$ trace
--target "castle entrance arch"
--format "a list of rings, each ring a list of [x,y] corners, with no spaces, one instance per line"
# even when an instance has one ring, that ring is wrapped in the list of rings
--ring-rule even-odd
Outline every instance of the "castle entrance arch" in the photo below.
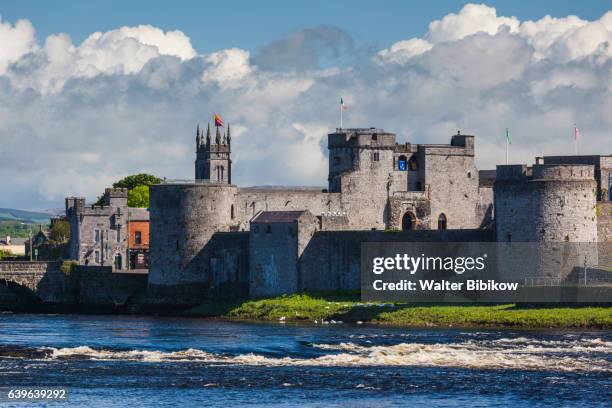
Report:
[[[404,215],[402,219],[402,230],[415,230],[416,228],[416,217],[413,212],[407,211]]]

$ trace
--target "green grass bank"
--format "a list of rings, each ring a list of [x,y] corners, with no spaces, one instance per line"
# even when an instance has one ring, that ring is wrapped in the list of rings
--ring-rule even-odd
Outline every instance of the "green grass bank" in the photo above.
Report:
[[[296,321],[316,323],[335,321],[350,323],[357,322],[419,327],[506,327],[525,328],[579,328],[612,329],[612,306],[597,307],[585,306],[581,307],[546,305],[517,305],[513,304],[493,305],[440,305],[418,304],[381,304],[360,302],[357,295],[300,294],[266,299],[238,301],[234,302],[207,302],[185,312],[188,316],[211,317],[240,320],[277,321]]]

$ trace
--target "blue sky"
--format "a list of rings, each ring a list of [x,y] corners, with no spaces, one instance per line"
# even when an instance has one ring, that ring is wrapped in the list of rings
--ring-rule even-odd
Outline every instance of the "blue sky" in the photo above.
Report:
[[[195,127],[210,121],[212,112],[218,112],[232,127],[233,181],[239,185],[326,185],[327,175],[327,134],[339,125],[339,100],[341,95],[349,106],[343,117],[345,127],[379,127],[395,133],[399,142],[447,143],[458,130],[476,136],[476,166],[488,170],[505,161],[505,128],[510,128],[513,141],[509,154],[511,163],[532,164],[535,156],[573,153],[573,123],[581,130],[580,153],[611,154],[612,129],[612,3],[603,1],[489,1],[485,4],[456,1],[219,1],[215,2],[105,1],[0,1],[0,168],[5,194],[0,194],[0,207],[38,209],[62,207],[64,197],[71,195],[95,199],[105,188],[126,175],[144,172],[172,179],[193,179]]]
[[[251,51],[255,51],[291,31],[321,25],[328,25],[345,29],[358,44],[385,47],[398,40],[422,35],[426,32],[429,22],[449,13],[458,11],[467,2],[454,0],[415,1],[399,0],[373,1],[345,0],[273,1],[269,0],[253,1],[163,1],[89,0],[51,1],[1,0],[0,5],[0,15],[4,20],[15,21],[21,18],[28,18],[36,28],[39,41],[51,34],[63,32],[70,34],[74,43],[79,43],[94,31],[106,31],[125,25],[129,26],[148,24],[167,30],[179,29],[190,37],[196,50],[203,53],[226,48],[237,47]],[[535,20],[548,14],[554,17],[566,16],[573,14],[587,20],[598,18],[610,8],[610,2],[599,0],[537,0],[487,1],[486,4],[497,9],[498,15],[515,16],[520,20]]]

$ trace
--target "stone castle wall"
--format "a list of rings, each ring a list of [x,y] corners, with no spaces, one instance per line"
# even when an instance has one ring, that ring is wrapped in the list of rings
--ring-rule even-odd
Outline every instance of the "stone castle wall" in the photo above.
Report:
[[[595,190],[595,183],[592,166],[572,165],[535,165],[531,171],[526,166],[518,165],[498,166],[498,175],[495,185],[495,215],[497,240],[501,242],[515,241],[528,242],[597,242],[597,234]]]
[[[336,291],[359,290],[361,282],[360,264],[361,260],[361,243],[366,242],[485,242],[492,241],[494,237],[491,231],[466,229],[441,231],[431,230],[393,232],[375,231],[320,231],[315,233],[303,251],[299,261],[300,275],[300,289],[307,291]]]
[[[114,273],[111,266],[79,266],[67,272],[61,271],[61,262],[0,261],[0,309],[19,310],[33,310],[44,305],[77,308],[90,312],[97,310],[116,310],[125,306],[136,294],[145,292],[147,282],[147,273]]]
[[[336,211],[341,211],[342,207],[339,193],[330,193],[324,192],[320,189],[308,188],[303,189],[295,188],[269,189],[263,188],[239,188],[235,202],[236,223],[239,224],[239,230],[247,231],[249,228],[249,221],[257,214],[261,211],[283,211],[308,210],[315,215],[320,215],[325,212]]]
[[[229,231],[232,224],[231,208],[234,204],[237,189],[235,185],[221,184],[206,184],[193,183],[189,184],[161,184],[150,187],[150,263],[149,285],[190,285],[210,281],[210,265],[202,261],[206,247],[215,233]]]

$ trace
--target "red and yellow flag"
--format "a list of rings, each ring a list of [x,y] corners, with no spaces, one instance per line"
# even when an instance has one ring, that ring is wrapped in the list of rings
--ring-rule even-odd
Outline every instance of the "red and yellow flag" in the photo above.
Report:
[[[219,115],[215,113],[214,116],[214,120],[216,128],[217,127],[223,127],[224,125],[222,119]]]

